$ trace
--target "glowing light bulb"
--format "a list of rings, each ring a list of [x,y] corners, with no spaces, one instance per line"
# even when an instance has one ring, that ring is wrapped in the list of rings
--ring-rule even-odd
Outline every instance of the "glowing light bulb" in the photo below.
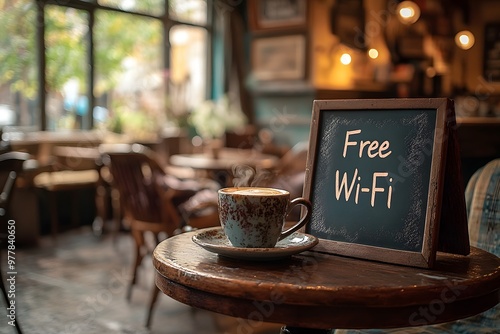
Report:
[[[340,62],[344,65],[349,65],[351,63],[352,59],[350,54],[349,53],[346,53],[342,54],[340,58]]]
[[[469,49],[473,46],[475,42],[475,38],[473,34],[469,31],[466,30],[458,32],[455,36],[455,42],[457,46],[464,50],[468,50]]]
[[[405,19],[409,19],[414,17],[415,13],[413,9],[411,8],[405,7],[407,8],[401,8],[399,12],[400,16]]]
[[[404,1],[400,3],[399,3],[397,7],[397,13],[399,14],[398,17],[401,22],[405,24],[412,24],[416,22],[419,18],[420,16],[420,9],[418,5],[412,1]]]
[[[373,48],[368,51],[368,54],[371,59],[375,59],[378,58],[379,53],[377,49],[376,49]]]

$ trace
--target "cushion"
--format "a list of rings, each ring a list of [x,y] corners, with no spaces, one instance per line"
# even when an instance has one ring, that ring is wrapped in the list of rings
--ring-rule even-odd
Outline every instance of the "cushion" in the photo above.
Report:
[[[96,186],[99,179],[99,174],[97,170],[84,170],[80,171],[67,171],[45,172],[36,176],[33,181],[35,186],[41,188],[43,188],[52,191],[81,188],[84,187],[91,187]]]
[[[471,245],[478,247],[496,255],[500,257],[500,162],[500,158],[490,162],[475,173],[470,179],[466,189],[466,201],[468,217],[469,234]]]

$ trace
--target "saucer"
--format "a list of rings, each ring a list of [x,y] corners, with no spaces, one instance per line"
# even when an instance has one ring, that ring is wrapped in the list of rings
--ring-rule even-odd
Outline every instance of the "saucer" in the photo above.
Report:
[[[315,246],[319,240],[314,236],[307,234],[296,232],[278,242],[274,248],[245,248],[232,246],[223,231],[221,227],[202,229],[192,237],[193,242],[209,251],[219,255],[235,259],[258,261],[265,261],[285,258],[309,249]]]

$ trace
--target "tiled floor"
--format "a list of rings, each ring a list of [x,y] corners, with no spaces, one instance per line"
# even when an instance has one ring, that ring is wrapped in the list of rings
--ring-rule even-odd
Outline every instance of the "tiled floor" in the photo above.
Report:
[[[96,238],[88,227],[62,234],[55,246],[51,239],[42,239],[39,247],[31,249],[19,249],[16,253],[16,294],[15,298],[17,317],[25,333],[68,333],[72,334],[117,333],[227,334],[238,334],[243,333],[240,320],[189,307],[174,300],[165,295],[160,295],[153,316],[151,331],[144,328],[146,308],[154,273],[150,257],[146,257],[140,272],[139,282],[133,291],[130,303],[125,300],[125,293],[129,275],[132,241],[129,235],[125,233],[119,235],[114,241],[109,234]],[[262,334],[279,333],[279,325],[262,323],[252,329],[252,334]],[[0,322],[0,333],[15,333],[14,327],[8,325],[5,315],[1,313]],[[0,303],[0,312],[4,313],[6,309],[3,299]],[[2,267],[5,273],[6,260],[4,252]]]

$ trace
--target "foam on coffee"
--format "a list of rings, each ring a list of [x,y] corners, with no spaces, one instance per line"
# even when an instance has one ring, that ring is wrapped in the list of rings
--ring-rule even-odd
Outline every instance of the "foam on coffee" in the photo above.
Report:
[[[224,193],[229,193],[247,196],[265,196],[282,195],[287,194],[287,192],[283,190],[273,189],[273,188],[251,187],[236,187],[232,188],[228,188],[224,189]]]

